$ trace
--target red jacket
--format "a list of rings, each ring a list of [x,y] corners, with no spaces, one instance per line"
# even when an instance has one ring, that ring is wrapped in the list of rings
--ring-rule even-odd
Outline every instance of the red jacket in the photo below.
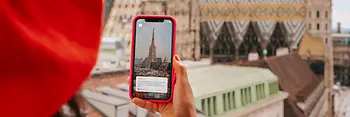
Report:
[[[0,74],[0,94],[0,117],[48,117],[55,113],[80,87],[89,74],[95,63],[97,56],[100,41],[102,18],[102,0],[0,0]]]

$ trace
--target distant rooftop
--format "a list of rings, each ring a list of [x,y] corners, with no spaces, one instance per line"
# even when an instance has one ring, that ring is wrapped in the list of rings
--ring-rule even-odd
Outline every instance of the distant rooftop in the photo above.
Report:
[[[346,37],[350,38],[350,33],[332,33],[332,37]]]
[[[270,70],[262,68],[246,67],[230,66],[216,65],[212,65],[214,66],[209,66],[193,69],[189,69],[188,71],[189,79],[191,86],[193,90],[194,97],[198,97],[219,92],[226,90],[228,90],[247,87],[252,85],[261,83],[266,82],[272,82],[277,80],[277,78]]]

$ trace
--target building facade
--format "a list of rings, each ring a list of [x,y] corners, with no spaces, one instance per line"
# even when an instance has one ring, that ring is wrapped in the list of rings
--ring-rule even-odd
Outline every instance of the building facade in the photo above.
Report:
[[[331,23],[331,0],[276,0],[272,1],[268,0],[175,0],[148,0],[146,1],[140,0],[133,2],[127,1],[119,2],[115,1],[113,7],[110,12],[110,17],[107,22],[104,31],[106,35],[122,35],[127,36],[130,40],[131,28],[131,21],[132,17],[139,14],[156,15],[169,15],[174,16],[177,21],[177,45],[177,54],[184,59],[197,60],[201,58],[209,58],[214,62],[241,60],[247,60],[249,53],[258,53],[259,57],[268,56],[275,56],[277,52],[278,48],[287,48],[291,51],[298,48],[300,41],[307,30],[313,35],[319,36],[323,39],[330,39]]]
[[[350,44],[350,34],[342,33],[341,34],[340,27],[337,28],[339,29],[338,33],[332,33],[334,49],[333,52],[334,56],[333,61],[334,59],[334,70],[336,78],[335,80],[339,82],[344,85],[350,85]]]

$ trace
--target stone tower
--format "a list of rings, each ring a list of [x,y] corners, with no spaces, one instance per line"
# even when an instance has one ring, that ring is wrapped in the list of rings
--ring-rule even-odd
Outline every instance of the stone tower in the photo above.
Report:
[[[200,46],[199,31],[200,13],[199,4],[199,0],[146,0],[148,1],[143,1],[141,7],[141,12],[139,13],[146,15],[169,15],[173,16],[176,20],[177,21],[176,40],[176,54],[180,56],[182,58],[180,59],[195,60],[199,60],[200,58]]]
[[[151,59],[152,62],[155,62],[156,60],[156,48],[154,40],[154,29],[153,27],[152,38],[151,44],[149,48],[149,53],[148,58]]]
[[[173,16],[177,20],[176,41],[176,54],[178,54],[181,58],[182,59],[195,60],[199,60],[200,58],[200,39],[199,35],[200,31],[199,32],[200,14],[200,6],[199,0],[167,0],[166,6],[167,10],[165,14]]]
[[[307,31],[314,36],[317,36],[324,40],[331,40],[332,26],[332,1],[330,0],[307,0],[306,3],[306,9],[307,7],[306,13],[305,22],[308,28],[308,30]]]

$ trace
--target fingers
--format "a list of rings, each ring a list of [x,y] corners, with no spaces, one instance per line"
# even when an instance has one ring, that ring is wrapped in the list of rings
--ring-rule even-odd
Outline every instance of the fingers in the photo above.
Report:
[[[187,80],[187,71],[185,67],[181,62],[180,58],[176,55],[175,55],[173,59],[175,73],[176,73],[177,80],[185,80],[183,79]]]
[[[132,101],[132,102],[138,106],[148,110],[151,111],[157,111],[155,109],[156,105],[150,102],[137,98],[133,98]]]

